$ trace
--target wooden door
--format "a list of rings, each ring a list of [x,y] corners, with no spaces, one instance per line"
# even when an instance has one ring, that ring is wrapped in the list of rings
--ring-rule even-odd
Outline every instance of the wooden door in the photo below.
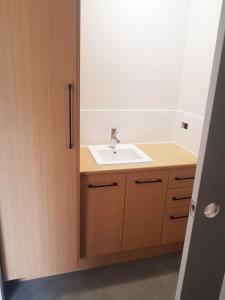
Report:
[[[122,229],[123,225],[124,203],[125,189],[126,173],[113,173],[110,174],[82,176],[81,183],[81,257],[92,257],[105,254],[121,252],[122,248]]]
[[[164,212],[166,201],[166,196],[168,181],[169,171],[156,171],[145,171],[128,173],[127,178],[127,184],[126,191],[124,224],[123,243],[123,249],[127,250],[152,246],[160,244],[163,225]]]
[[[79,153],[78,124],[79,115],[78,100],[78,73],[79,17],[79,5],[78,0],[0,0],[0,34],[1,38],[0,55],[0,134],[1,141],[0,160],[0,207],[2,246],[5,278],[10,279],[36,277],[72,271],[77,267],[77,210],[78,188],[78,157]],[[73,85],[71,96],[71,111],[69,115],[68,84]],[[72,134],[69,134],[69,123],[70,115],[72,116],[71,124]],[[74,144],[71,150],[69,147],[69,135]]]

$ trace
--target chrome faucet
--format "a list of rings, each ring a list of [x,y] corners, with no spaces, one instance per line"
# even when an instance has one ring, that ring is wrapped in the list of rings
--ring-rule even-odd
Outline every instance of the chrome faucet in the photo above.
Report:
[[[117,137],[117,134],[118,132],[116,128],[112,128],[111,131],[111,137],[110,148],[115,149],[117,144],[121,142],[120,141]]]

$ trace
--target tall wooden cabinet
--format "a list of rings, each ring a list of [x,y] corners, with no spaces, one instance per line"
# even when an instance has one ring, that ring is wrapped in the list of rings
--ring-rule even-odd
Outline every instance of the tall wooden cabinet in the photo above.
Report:
[[[36,277],[72,271],[76,269],[78,236],[77,232],[78,180],[78,162],[79,154],[78,121],[79,117],[78,90],[79,77],[78,73],[79,63],[78,59],[79,39],[79,0],[40,0],[36,1],[24,0],[0,0],[0,34],[1,38],[0,57],[0,137],[1,141],[0,154],[0,206],[1,228],[1,253],[3,257],[5,278],[9,280],[20,278]]]

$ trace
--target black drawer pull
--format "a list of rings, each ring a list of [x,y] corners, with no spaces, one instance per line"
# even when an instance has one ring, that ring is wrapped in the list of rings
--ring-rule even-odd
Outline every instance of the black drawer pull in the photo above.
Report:
[[[186,197],[178,197],[180,198],[176,197],[174,197],[171,199],[175,201],[184,200],[189,200],[193,197],[188,197],[190,196]]]
[[[88,188],[100,188],[109,187],[113,187],[118,186],[118,183],[115,182],[111,184],[96,185],[91,185],[93,184],[88,185]]]
[[[144,184],[153,183],[157,183],[162,182],[162,179],[155,179],[153,180],[136,180],[135,183],[138,184]]]
[[[192,180],[196,178],[193,176],[190,177],[175,177],[175,180],[179,181],[186,180]]]
[[[170,216],[170,219],[173,220],[185,218],[188,218],[188,215],[184,215],[186,216],[173,217],[175,216]]]

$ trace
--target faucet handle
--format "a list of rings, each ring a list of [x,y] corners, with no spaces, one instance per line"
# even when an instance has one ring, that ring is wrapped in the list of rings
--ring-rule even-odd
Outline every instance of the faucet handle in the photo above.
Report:
[[[111,132],[115,134],[115,133],[119,133],[116,127],[112,127],[111,130]]]

